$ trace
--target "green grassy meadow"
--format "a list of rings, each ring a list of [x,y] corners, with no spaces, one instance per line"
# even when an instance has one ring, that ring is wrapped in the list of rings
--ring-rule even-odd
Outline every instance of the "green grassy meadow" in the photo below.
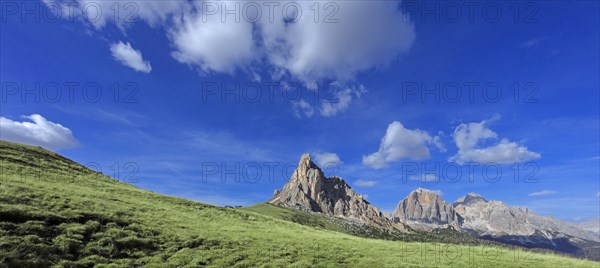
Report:
[[[0,267],[247,267],[495,267],[600,267],[600,263],[561,256],[550,253],[539,253],[495,245],[452,244],[431,242],[408,242],[401,239],[372,239],[369,235],[380,238],[378,234],[359,234],[316,215],[301,217],[292,211],[263,204],[241,209],[224,208],[155,193],[135,187],[95,172],[59,155],[41,148],[0,141]]]

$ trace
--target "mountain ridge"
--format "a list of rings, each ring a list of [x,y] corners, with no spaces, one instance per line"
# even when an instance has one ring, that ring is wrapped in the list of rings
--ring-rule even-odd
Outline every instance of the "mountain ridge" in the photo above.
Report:
[[[307,153],[302,155],[297,167],[289,180],[281,190],[275,190],[273,197],[267,201],[268,203],[291,208],[322,213],[329,216],[342,217],[366,224],[374,225],[385,228],[393,228],[399,230],[407,231],[407,228],[402,224],[393,222],[384,216],[382,212],[365,199],[363,195],[356,193],[342,178],[335,176],[328,178],[325,177],[322,171],[311,159],[310,154]]]
[[[488,200],[479,194],[469,193],[459,198],[453,203],[449,203],[434,191],[419,187],[403,198],[389,215],[385,215],[376,207],[364,199],[363,195],[357,193],[340,177],[325,178],[322,171],[310,158],[310,154],[304,154],[292,176],[281,190],[276,190],[269,203],[286,207],[321,213],[325,215],[356,220],[363,223],[386,228],[392,227],[407,232],[415,230],[430,231],[437,229],[449,228],[476,237],[524,247],[549,249],[578,256],[585,255],[590,247],[600,247],[600,239],[596,234],[553,218],[537,215],[527,208],[511,206],[496,200]]]

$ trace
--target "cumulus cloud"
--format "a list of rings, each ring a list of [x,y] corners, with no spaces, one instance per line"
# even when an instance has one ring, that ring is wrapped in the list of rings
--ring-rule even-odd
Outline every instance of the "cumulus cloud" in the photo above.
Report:
[[[260,53],[255,43],[253,32],[253,24],[243,21],[236,22],[233,16],[227,17],[223,21],[220,15],[210,15],[206,14],[207,10],[202,10],[198,7],[201,10],[194,10],[183,15],[170,32],[171,39],[176,50],[172,54],[174,58],[183,63],[200,68],[200,70],[206,73],[211,71],[232,74],[239,69],[246,70],[250,63],[258,57]]]
[[[184,13],[181,19],[172,29],[170,35],[175,48],[174,57],[181,62],[197,66],[204,71],[231,73],[238,69],[245,69],[255,65],[266,64],[268,69],[278,76],[283,72],[309,84],[322,79],[349,81],[359,72],[386,65],[408,52],[415,39],[414,26],[399,9],[399,3],[391,1],[366,2],[360,1],[318,2],[321,8],[327,5],[336,10],[331,18],[319,17],[309,14],[314,2],[298,2],[274,1],[272,6],[262,5],[255,7],[248,7],[249,3],[234,1],[214,1],[209,5],[203,2],[196,4],[193,9]],[[242,17],[226,13],[224,9],[235,9],[237,4]],[[257,14],[247,15],[248,10],[263,12],[255,24],[253,20]]]
[[[557,191],[551,190],[541,190],[543,191],[533,192],[528,195],[529,196],[539,196],[552,195],[558,193]]]
[[[18,122],[4,117],[0,117],[0,139],[32,145],[41,146],[50,149],[70,148],[78,145],[78,141],[74,137],[71,130],[57,123],[49,121],[42,116],[37,114],[34,114],[29,116],[21,116],[25,119],[32,121],[33,122]]]
[[[495,144],[487,147],[478,147],[479,144],[487,140],[494,140],[498,138],[497,134],[486,126],[491,120],[485,120],[478,123],[461,124],[455,130],[453,136],[455,143],[459,150],[457,154],[450,158],[449,161],[453,161],[460,164],[465,162],[494,163],[503,164],[526,161],[540,158],[540,154],[528,150],[527,147],[523,146],[504,138]],[[495,120],[496,118],[491,119]]]
[[[152,69],[150,62],[144,60],[140,51],[133,48],[129,42],[127,43],[119,42],[111,45],[110,48],[113,57],[122,64],[131,68],[137,71],[145,73],[150,73]]]
[[[396,59],[409,50],[415,39],[414,26],[399,9],[399,2],[391,1],[340,1],[336,2],[320,1],[321,7],[332,2],[331,8],[336,8],[334,20],[324,24],[325,17],[317,18],[319,22],[315,23],[315,18],[308,13],[313,2],[298,2],[301,10],[305,12],[299,21],[292,23],[288,23],[281,19],[277,20],[273,23],[264,20],[260,21],[261,38],[269,52],[267,59],[274,65],[284,69],[301,80],[311,82],[318,79],[327,78],[337,80],[349,80],[358,72],[384,65]]]
[[[393,121],[388,127],[384,136],[381,141],[380,146],[378,151],[369,155],[363,157],[363,164],[371,167],[377,169],[385,167],[388,163],[398,161],[404,159],[419,160],[423,160],[430,157],[430,151],[429,146],[433,145],[442,151],[443,148],[437,139],[426,132],[418,129],[411,130],[406,128],[398,121]]]
[[[361,187],[372,187],[376,185],[377,183],[377,181],[363,180],[362,179],[355,181],[354,185]]]
[[[408,177],[409,180],[420,181],[424,182],[428,182],[439,181],[438,177],[434,174],[423,174],[419,175],[412,175]]]
[[[133,1],[43,0],[48,6],[59,6],[58,11],[74,4],[77,15],[98,29],[103,28],[108,23],[113,23],[124,30],[135,21],[141,21],[153,26],[160,26],[164,28],[172,48],[170,55],[179,62],[190,66],[203,73],[220,73],[233,74],[241,70],[255,80],[265,72],[275,80],[287,79],[300,81],[310,90],[314,90],[315,82],[331,82],[356,83],[356,76],[360,73],[383,67],[398,60],[409,51],[415,40],[414,25],[407,14],[401,11],[399,1],[283,1],[261,2],[239,1],[190,1],[180,0],[158,1]],[[348,88],[337,93],[335,103],[323,102],[313,106],[324,116],[333,116],[348,109],[359,91]],[[139,52],[127,46],[126,56],[115,57],[124,64],[142,72],[151,72],[150,64],[143,60]],[[114,17],[114,8],[119,8],[121,16]],[[315,12],[315,4],[319,12]]]
[[[343,163],[340,159],[338,155],[334,153],[324,152],[322,153],[314,153],[313,155],[316,162],[320,167],[325,167],[338,166]]]
[[[268,63],[267,68],[257,67],[275,72],[283,71],[300,80],[310,83],[322,79],[348,81],[353,79],[357,73],[386,65],[407,53],[415,40],[414,26],[406,14],[402,13],[397,1],[317,1],[321,12],[315,17],[314,2],[303,2],[275,1],[270,4],[240,1],[202,1],[190,2],[181,0],[167,1],[104,1],[74,0],[75,6],[87,21],[101,29],[109,21],[123,27],[137,20],[153,25],[160,23],[166,28],[175,49],[173,56],[182,63],[198,66],[201,70],[230,73],[237,69],[244,69],[253,63]],[[123,16],[115,17],[112,12],[116,6],[122,9],[134,8],[136,12],[131,13],[124,12]],[[48,6],[66,4],[66,0],[44,0]],[[226,10],[236,10],[233,15]],[[170,23],[171,17],[176,23]]]

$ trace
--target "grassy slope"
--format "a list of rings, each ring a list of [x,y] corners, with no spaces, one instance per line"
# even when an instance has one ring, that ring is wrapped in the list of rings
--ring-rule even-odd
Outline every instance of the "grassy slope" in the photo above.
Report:
[[[256,266],[277,267],[281,266],[424,267],[444,266],[469,267],[598,267],[599,263],[568,258],[550,254],[531,254],[499,247],[477,247],[428,243],[412,243],[361,238],[329,230],[315,228],[245,210],[220,208],[179,198],[161,195],[140,189],[86,169],[74,162],[42,149],[0,141],[0,266],[43,267],[52,265],[78,267],[104,263],[115,267],[145,265],[152,267],[178,267],[223,266],[252,267]]]
[[[261,203],[241,209],[251,211],[270,216],[275,218],[293,222],[319,229],[329,230],[366,238],[371,238],[387,240],[393,240],[409,242],[441,242],[455,244],[476,245],[489,246],[506,245],[486,240],[478,239],[451,229],[436,229],[430,232],[422,232],[414,231],[411,233],[405,233],[397,231],[390,231],[366,225],[359,225],[350,223],[347,221],[337,218],[328,217],[317,214],[294,209],[281,207],[266,203]]]

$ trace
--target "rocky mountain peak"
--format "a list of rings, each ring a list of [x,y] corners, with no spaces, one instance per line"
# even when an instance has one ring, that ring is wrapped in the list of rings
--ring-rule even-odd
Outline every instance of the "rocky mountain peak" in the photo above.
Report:
[[[419,188],[412,192],[396,206],[396,208],[392,214],[394,221],[406,222],[409,224],[426,226],[430,225],[435,226],[449,224],[455,226],[458,219],[457,218],[453,206],[442,199],[436,192],[423,188]]]
[[[538,215],[526,208],[511,206],[499,201],[489,201],[476,194],[468,194],[454,203],[455,212],[462,218],[461,229],[466,232],[477,236],[491,238],[497,241],[511,244],[546,248],[572,253],[580,248],[586,247],[599,241],[598,237],[592,233],[552,218]]]
[[[416,189],[412,192],[423,193],[428,194],[430,193],[435,194],[435,192],[431,190],[424,188],[420,187]]]
[[[454,206],[456,206],[462,204],[467,204],[479,202],[488,202],[487,200],[480,195],[475,193],[468,193],[468,194],[458,199],[454,202]]]
[[[431,190],[430,190],[423,188],[417,188],[415,191],[411,192],[407,198],[411,199],[415,199],[418,202],[422,204],[432,204],[438,202],[439,200],[443,201],[439,195],[439,194]]]
[[[301,157],[298,164],[298,168],[303,167],[308,168],[306,169],[314,168],[318,168],[318,167],[311,159],[311,155],[308,153],[304,153]]]
[[[326,178],[321,170],[311,159],[309,154],[303,154],[296,169],[281,191],[275,191],[274,195],[268,202],[277,205],[309,211],[321,213],[330,216],[340,217],[368,224],[392,228],[395,225],[389,220],[375,207],[365,200],[363,196],[355,192],[342,178],[335,176],[330,178]],[[403,229],[405,225],[397,225],[396,229]]]

